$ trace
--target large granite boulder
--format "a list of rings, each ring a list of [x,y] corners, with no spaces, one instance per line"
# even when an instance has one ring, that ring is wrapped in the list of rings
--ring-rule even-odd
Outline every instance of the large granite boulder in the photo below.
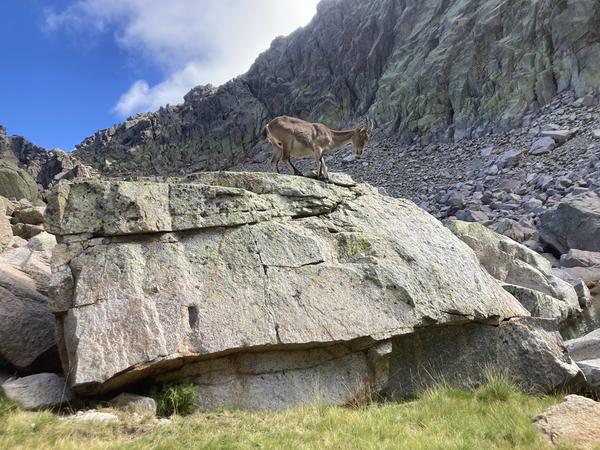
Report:
[[[46,228],[59,239],[53,257],[50,305],[56,315],[62,361],[72,387],[81,394],[110,392],[142,379],[188,378],[199,386],[199,407],[282,408],[318,398],[329,403],[344,404],[366,390],[386,385],[389,339],[424,328],[477,321],[493,324],[530,314],[483,269],[473,251],[436,220],[411,202],[386,197],[367,185],[358,185],[345,177],[333,176],[333,185],[298,177],[253,173],[205,173],[182,179],[166,179],[161,182],[89,180],[58,184],[46,209]]]
[[[448,224],[451,231],[474,250],[483,266],[494,278],[508,285],[520,286],[527,289],[507,288],[511,294],[515,295],[532,314],[547,318],[563,319],[572,313],[580,310],[578,295],[573,287],[553,274],[551,264],[547,259],[528,248],[479,224],[457,221],[453,221]],[[538,291],[546,296],[532,295],[528,290]],[[558,302],[548,301],[547,296],[554,297]],[[549,315],[548,312],[554,312],[556,315]]]
[[[46,228],[59,239],[53,255],[50,307],[56,315],[61,357],[73,389],[82,394],[103,394],[145,379],[187,378],[199,387],[198,406],[279,409],[318,398],[328,403],[343,404],[370,390],[377,390],[387,385],[390,339],[424,329],[452,325],[459,329],[473,322],[485,322],[487,327],[530,314],[483,269],[473,251],[436,220],[411,202],[383,196],[375,189],[334,174],[332,185],[305,178],[259,173],[204,173],[181,179],[122,181],[81,180],[56,186],[46,211]],[[541,356],[564,362],[564,378],[571,369],[557,342]],[[520,336],[533,342],[548,326],[533,322]],[[535,351],[531,355],[513,354],[532,363],[539,355]],[[492,345],[490,354],[501,349]]]
[[[489,375],[504,375],[515,382],[526,391],[540,393],[553,391],[561,388],[578,387],[583,380],[580,370],[567,353],[553,320],[533,318],[517,318],[494,325],[479,323],[471,323],[461,327],[452,326],[434,327],[394,338],[390,367],[389,393],[393,398],[400,399],[413,397],[425,389],[441,384],[470,388],[478,387],[486,383]]]
[[[571,249],[576,249],[594,252],[600,251],[600,195],[596,192],[592,191],[575,196],[560,203],[558,207],[540,216],[540,238],[548,245],[561,254],[565,254]]]

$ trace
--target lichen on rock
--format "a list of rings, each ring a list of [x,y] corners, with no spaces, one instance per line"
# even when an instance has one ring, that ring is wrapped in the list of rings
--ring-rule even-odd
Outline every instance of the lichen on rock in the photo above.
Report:
[[[331,185],[304,178],[258,173],[209,173],[160,181],[76,181],[58,185],[46,211],[47,226],[60,242],[54,253],[50,304],[57,316],[62,356],[73,390],[87,395],[113,391],[144,378],[163,379],[185,377],[196,381],[202,407],[282,408],[318,397],[341,405],[366,386],[385,386],[389,353],[376,350],[392,338],[423,328],[476,321],[492,324],[530,314],[483,269],[472,250],[435,219],[410,202],[384,196],[368,185],[358,185],[333,174]],[[140,188],[146,195],[129,195]]]

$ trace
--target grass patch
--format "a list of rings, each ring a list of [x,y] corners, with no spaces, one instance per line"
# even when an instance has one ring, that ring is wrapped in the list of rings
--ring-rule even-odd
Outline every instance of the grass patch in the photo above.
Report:
[[[365,405],[359,408],[328,407],[316,404],[297,408],[279,413],[226,411],[214,413],[196,413],[187,417],[174,416],[170,424],[144,429],[144,433],[133,431],[127,426],[116,426],[67,423],[50,413],[26,413],[14,408],[0,418],[0,449],[45,449],[141,449],[152,448],[169,449],[192,448],[225,449],[279,449],[283,448],[306,449],[340,448],[349,449],[503,449],[507,448],[534,449],[548,448],[532,422],[532,418],[551,405],[559,402],[561,398],[550,396],[539,397],[523,394],[508,382],[492,381],[486,386],[473,392],[443,387],[425,392],[416,400],[404,403],[388,403]]]
[[[197,399],[197,388],[189,382],[178,380],[165,382],[152,389],[149,394],[156,402],[158,415],[164,417],[169,417],[176,414],[182,416],[191,415],[194,411]]]

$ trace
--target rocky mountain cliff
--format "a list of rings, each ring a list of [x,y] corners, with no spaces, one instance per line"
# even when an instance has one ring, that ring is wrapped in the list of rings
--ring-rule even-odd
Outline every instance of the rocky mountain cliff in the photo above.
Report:
[[[21,136],[8,136],[5,128],[0,124],[0,195],[16,199],[26,198],[34,201],[38,196],[38,187],[45,189],[49,188],[53,183],[62,178],[69,179],[79,176],[84,176],[88,174],[88,168],[84,167],[74,156],[59,149],[49,151],[33,144]]]
[[[382,129],[406,140],[416,139],[424,144],[434,140],[448,141],[511,128],[519,124],[523,116],[546,104],[559,92],[572,89],[580,96],[600,89],[600,4],[593,0],[432,0],[322,0],[313,22],[288,36],[275,39],[269,50],[260,55],[249,72],[219,87],[201,86],[188,93],[183,104],[136,116],[110,129],[100,131],[79,145],[75,155],[107,174],[154,173],[175,173],[231,167],[235,162],[254,153],[264,124],[270,118],[285,113],[340,126],[351,124],[368,113]]]

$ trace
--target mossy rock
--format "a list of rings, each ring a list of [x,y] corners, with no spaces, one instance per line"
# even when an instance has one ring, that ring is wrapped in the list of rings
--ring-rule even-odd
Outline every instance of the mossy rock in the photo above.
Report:
[[[39,191],[36,183],[32,177],[25,171],[17,167],[14,163],[4,160],[0,160],[0,196],[3,196],[9,199],[14,199],[19,200],[24,198],[33,201],[37,200],[39,197]]]

